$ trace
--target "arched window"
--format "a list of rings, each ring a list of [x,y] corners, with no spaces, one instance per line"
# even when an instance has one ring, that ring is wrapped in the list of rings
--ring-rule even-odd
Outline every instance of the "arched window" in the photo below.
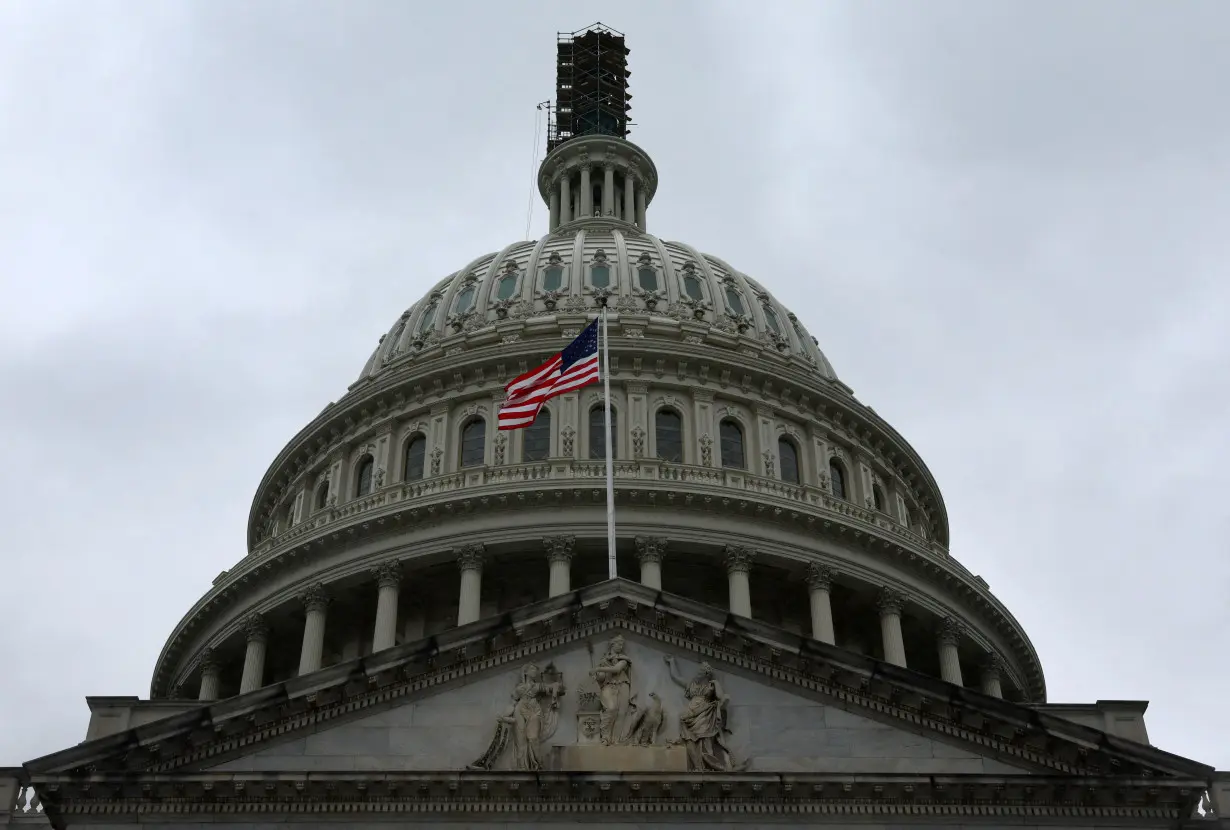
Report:
[[[873,484],[872,489],[873,502],[875,510],[882,512],[885,512],[886,508],[886,502],[884,494],[881,488],[878,484]]]
[[[720,436],[720,442],[721,462],[723,467],[744,469],[746,465],[744,449],[743,432],[739,424],[734,420],[729,418],[721,421],[719,430]]]
[[[551,412],[544,407],[539,412],[533,423],[523,431],[523,437],[522,460],[527,462],[547,460],[550,452],[551,418]]]
[[[420,333],[426,332],[431,328],[437,309],[437,305],[433,302],[425,311],[420,321],[418,329]]]
[[[829,465],[829,471],[833,495],[838,499],[847,500],[845,477],[844,471],[841,465],[835,460],[830,460]]]
[[[329,491],[329,483],[327,479],[318,486],[314,501],[315,510],[323,509],[328,503]]]
[[[782,333],[779,321],[774,311],[766,305],[763,309],[765,315],[766,323],[772,332],[780,336],[782,335]]]
[[[408,482],[420,480],[424,477],[426,448],[426,438],[421,434],[416,434],[405,444],[403,472],[403,480]]]
[[[373,488],[374,464],[374,459],[369,455],[365,455],[359,465],[356,481],[355,496],[360,497],[370,494]]]
[[[728,286],[725,293],[729,310],[736,315],[742,316],[746,313],[740,293],[732,286]]]
[[[594,459],[604,459],[606,455],[606,448],[603,428],[605,417],[604,405],[600,403],[592,408],[589,413],[589,458]],[[611,454],[614,458],[619,447],[615,438],[617,434],[617,410],[612,405],[611,412],[610,436],[611,440]]]
[[[485,462],[485,448],[486,426],[485,421],[481,418],[475,418],[464,425],[461,433],[460,462],[461,467],[467,467],[482,466]]]
[[[682,418],[677,411],[667,408],[663,408],[658,410],[655,416],[655,438],[657,457],[665,461],[682,463],[683,459],[683,447]]]
[[[913,507],[907,505],[906,510],[906,522],[908,527],[913,531],[918,532],[918,521],[917,514]]]
[[[704,295],[700,280],[692,274],[686,274],[683,278],[683,282],[684,290],[687,296],[694,301],[699,302],[704,300]]]
[[[501,300],[511,298],[515,291],[518,279],[518,274],[514,271],[501,276],[497,284],[496,294],[496,298]]]
[[[598,288],[605,288],[610,286],[610,268],[606,265],[594,265],[591,269],[590,279],[593,287]]]
[[[543,290],[548,291],[553,291],[560,290],[562,285],[563,269],[559,266],[552,266],[545,269],[543,280]]]
[[[466,287],[458,294],[456,304],[456,313],[463,314],[470,310],[473,306],[475,295],[475,288],[472,283]]]
[[[641,289],[647,291],[656,291],[658,288],[658,283],[656,271],[651,267],[642,267],[638,269],[638,281]]]
[[[283,529],[289,529],[294,525],[295,513],[295,505],[293,500],[288,506],[285,512]]]
[[[800,482],[797,450],[793,442],[785,438],[781,438],[778,442],[778,448],[780,476],[783,481],[796,484]]]

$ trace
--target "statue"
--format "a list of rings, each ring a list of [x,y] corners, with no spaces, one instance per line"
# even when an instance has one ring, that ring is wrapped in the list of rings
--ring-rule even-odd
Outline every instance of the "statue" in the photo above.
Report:
[[[698,672],[691,680],[685,682],[679,673],[674,658],[668,655],[664,657],[671,678],[684,692],[687,704],[679,716],[680,741],[686,746],[689,770],[698,772],[715,771],[721,772],[742,771],[748,764],[737,764],[725,743],[725,735],[729,734],[727,709],[729,700],[708,663],[702,663]]]
[[[653,692],[648,693],[651,702],[648,707],[637,711],[633,717],[629,733],[630,740],[640,746],[651,746],[655,744],[664,722],[663,708],[659,696]]]
[[[625,642],[622,636],[616,635],[609,644],[606,653],[590,674],[598,685],[601,708],[600,719],[600,741],[607,746],[627,743],[630,727],[629,716],[632,705],[631,696],[631,661],[624,651]]]
[[[566,691],[559,674],[551,664],[544,671],[531,662],[522,668],[520,678],[512,693],[513,705],[509,711],[497,720],[496,732],[487,750],[470,768],[490,770],[512,737],[515,769],[523,771],[537,771],[544,768],[539,753],[541,745],[553,735],[558,724],[559,700]]]

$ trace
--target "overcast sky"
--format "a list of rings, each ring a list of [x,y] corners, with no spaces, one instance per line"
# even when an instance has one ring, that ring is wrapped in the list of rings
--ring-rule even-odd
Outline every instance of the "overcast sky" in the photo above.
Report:
[[[630,36],[635,141],[654,155],[661,179],[649,229],[721,257],[769,287],[817,336],[841,378],[913,443],[937,477],[950,511],[953,555],[985,579],[1030,633],[1043,662],[1052,703],[1146,698],[1151,741],[1165,750],[1227,769],[1230,743],[1224,712],[1230,611],[1230,500],[1230,107],[1230,4],[1223,2],[833,2],[417,3],[370,0],[139,2],[0,2],[0,554],[0,765],[18,763],[80,742],[88,719],[85,695],[147,695],[154,660],[171,629],[217,574],[242,558],[250,498],[267,466],[288,439],[354,380],[382,332],[439,278],[525,235],[537,102],[553,96],[554,34],[602,20]],[[545,233],[545,211],[537,206],[532,235]]]

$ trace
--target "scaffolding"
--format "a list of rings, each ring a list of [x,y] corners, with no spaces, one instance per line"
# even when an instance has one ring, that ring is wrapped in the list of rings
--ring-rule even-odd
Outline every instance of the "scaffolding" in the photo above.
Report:
[[[557,78],[556,103],[548,128],[548,152],[570,139],[586,135],[609,135],[623,139],[628,136],[628,118],[631,96],[628,91],[627,56],[629,52],[623,34],[599,22],[585,29],[557,35]]]

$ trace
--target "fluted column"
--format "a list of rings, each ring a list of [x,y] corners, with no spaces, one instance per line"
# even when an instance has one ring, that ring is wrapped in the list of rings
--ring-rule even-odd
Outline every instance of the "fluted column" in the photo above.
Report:
[[[246,641],[246,649],[240,687],[240,695],[262,687],[269,634],[269,628],[263,616],[254,612],[245,619],[244,626]]]
[[[662,590],[661,573],[661,563],[665,553],[667,542],[666,537],[649,537],[639,536],[634,539],[640,566],[640,580],[643,585],[655,590]]]
[[[567,593],[571,590],[570,585],[570,568],[574,552],[575,536],[550,536],[543,539],[544,546],[549,563],[549,596],[554,597]]]
[[[646,195],[643,183],[636,188],[636,225],[643,232],[647,230],[646,219]]]
[[[457,549],[457,562],[460,572],[460,590],[458,608],[458,626],[464,625],[479,620],[481,612],[481,591],[484,550],[484,545],[474,544]]]
[[[550,212],[549,219],[549,229],[554,230],[560,223],[560,195],[558,191],[552,191],[549,200],[549,208]]]
[[[812,631],[812,638],[831,645],[835,644],[835,636],[831,605],[831,588],[834,572],[832,568],[818,563],[812,563],[807,566],[806,579],[809,591]]]
[[[903,667],[907,665],[901,626],[901,613],[904,605],[905,597],[901,592],[885,587],[879,594],[878,605],[881,623],[883,652],[885,661]]]
[[[385,562],[372,569],[371,574],[377,584],[378,591],[376,615],[372,644],[372,653],[393,647],[396,641],[399,592],[401,576],[400,562]]]
[[[321,583],[315,583],[298,596],[304,605],[306,613],[298,674],[301,676],[316,671],[321,667],[323,652],[326,617],[329,597]]]
[[[604,216],[613,216],[615,212],[614,201],[615,196],[614,177],[614,166],[609,163],[604,165],[604,177],[602,193],[602,212]]]
[[[990,651],[983,660],[981,668],[981,689],[984,694],[997,698],[1003,698],[1001,681],[1002,663],[998,655]]]
[[[624,215],[622,218],[630,224],[635,222],[635,182],[632,173],[625,173],[624,178],[624,195],[623,199]]]
[[[580,196],[578,202],[579,218],[587,218],[591,217],[593,212],[592,195],[591,168],[589,164],[581,165]]]
[[[560,224],[565,224],[571,221],[571,198],[569,178],[569,171],[565,171],[560,175],[558,196],[559,202],[559,218]]]
[[[202,651],[200,661],[200,686],[198,700],[203,701],[212,701],[218,699],[220,683],[220,667],[216,659],[213,649],[207,647]]]
[[[725,563],[728,575],[729,593],[729,609],[732,614],[752,618],[750,595],[749,573],[755,554],[750,548],[738,546],[725,546]]]
[[[940,666],[942,679],[950,683],[960,686],[964,685],[959,657],[959,645],[962,632],[961,626],[958,620],[952,617],[948,617],[941,620],[937,636]]]

